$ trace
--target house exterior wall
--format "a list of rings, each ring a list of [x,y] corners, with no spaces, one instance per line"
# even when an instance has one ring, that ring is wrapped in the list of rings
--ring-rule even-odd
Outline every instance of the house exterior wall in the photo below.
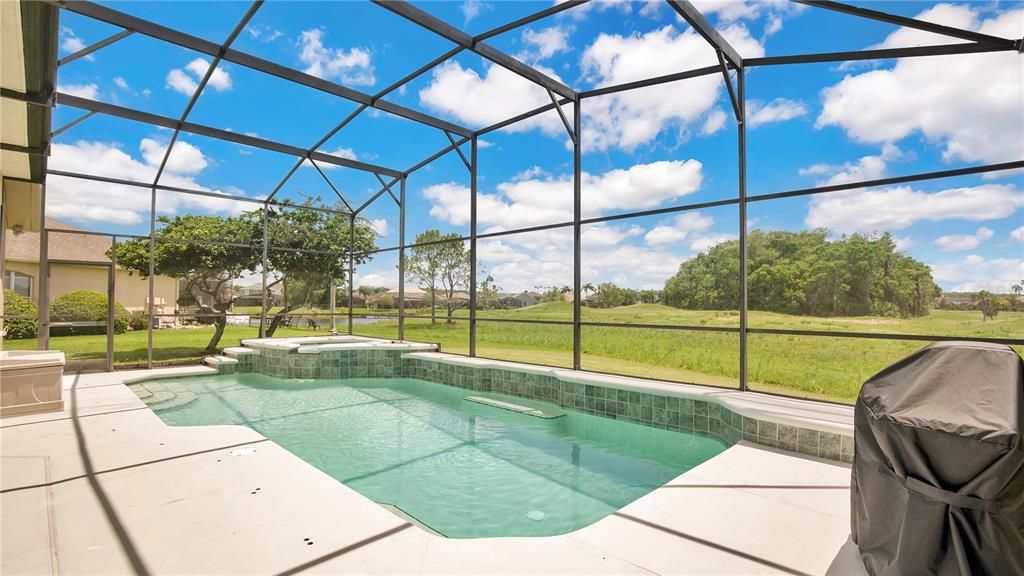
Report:
[[[106,267],[97,266],[87,266],[60,264],[50,264],[50,290],[53,297],[76,290],[90,290],[106,293],[108,288]],[[115,300],[126,308],[129,312],[144,310],[148,296],[149,281],[137,274],[133,275],[122,269],[117,269],[115,279]],[[178,287],[176,279],[164,276],[155,276],[154,294],[158,307],[163,306],[163,312],[169,313],[173,312],[178,296]],[[32,277],[31,299],[38,304],[39,276],[39,267],[37,263],[7,260],[4,265],[4,269],[17,271]]]

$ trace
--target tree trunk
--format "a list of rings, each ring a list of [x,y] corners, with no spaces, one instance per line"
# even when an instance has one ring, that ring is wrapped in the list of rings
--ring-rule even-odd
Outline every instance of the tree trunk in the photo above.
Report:
[[[432,324],[436,324],[436,291],[432,286],[431,291],[431,316]]]
[[[453,316],[454,306],[449,299],[447,306],[447,319],[446,324],[454,324]]]
[[[218,345],[223,335],[226,325],[226,315],[222,313],[214,320],[215,331],[206,347],[206,352],[211,353],[219,352]]]

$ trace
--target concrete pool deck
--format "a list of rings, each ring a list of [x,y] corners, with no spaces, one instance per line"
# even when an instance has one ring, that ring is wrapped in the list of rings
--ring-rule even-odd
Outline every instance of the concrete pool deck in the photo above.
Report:
[[[865,574],[849,541],[849,466],[742,442],[599,522],[567,535],[539,538],[446,539],[429,533],[399,518],[248,428],[237,426],[169,427],[122,383],[139,376],[214,373],[211,369],[191,367],[64,377],[65,411],[0,419],[0,518],[0,572],[7,574],[223,574],[367,573],[400,574]]]

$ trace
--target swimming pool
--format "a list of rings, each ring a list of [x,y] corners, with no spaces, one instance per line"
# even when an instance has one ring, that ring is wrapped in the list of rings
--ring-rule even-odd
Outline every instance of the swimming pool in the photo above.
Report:
[[[381,505],[391,507],[444,536],[458,538],[501,536],[546,536],[566,533],[595,522],[726,449],[719,440],[540,405],[547,416],[565,414],[549,419],[466,400],[467,396],[501,397],[415,379],[287,380],[251,373],[143,382],[132,386],[166,424],[177,426],[236,424],[250,427],[341,482]]]

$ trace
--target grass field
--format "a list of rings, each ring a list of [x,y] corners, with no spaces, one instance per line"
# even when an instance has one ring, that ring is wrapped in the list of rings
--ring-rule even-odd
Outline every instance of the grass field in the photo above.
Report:
[[[752,389],[852,403],[863,381],[892,362],[924,346],[927,342],[853,338],[751,334],[748,339],[749,381]],[[582,369],[721,386],[737,386],[739,370],[739,335],[707,331],[585,326],[581,330]],[[1024,338],[1024,312],[1002,313],[994,320],[984,321],[979,311],[935,311],[927,317],[911,319],[873,318],[819,318],[755,312],[749,314],[750,327],[806,330],[1014,338]],[[478,356],[568,367],[572,362],[572,326],[480,322],[477,329]],[[739,327],[737,312],[679,310],[659,305],[636,305],[610,309],[583,308],[583,321],[635,324],[670,324]],[[468,310],[457,310],[455,324],[444,324],[444,312],[438,312],[439,323],[413,317],[406,320],[406,339],[440,343],[446,352],[469,353]],[[159,364],[194,362],[201,357],[212,328],[161,329],[154,332],[154,361]],[[552,303],[514,310],[480,310],[480,318],[571,320],[572,306],[568,303]],[[145,364],[147,333],[143,331],[115,335],[115,363],[119,368]],[[106,336],[53,337],[50,347],[63,350],[72,359],[103,358]],[[356,334],[397,338],[397,319],[355,325]],[[239,339],[257,337],[256,327],[228,326],[220,346],[238,345]],[[5,349],[35,348],[35,340],[4,341]],[[322,333],[304,329],[280,328],[276,336],[308,335]],[[429,310],[419,309],[409,312],[429,316]],[[339,318],[339,330],[344,331],[348,325]]]

